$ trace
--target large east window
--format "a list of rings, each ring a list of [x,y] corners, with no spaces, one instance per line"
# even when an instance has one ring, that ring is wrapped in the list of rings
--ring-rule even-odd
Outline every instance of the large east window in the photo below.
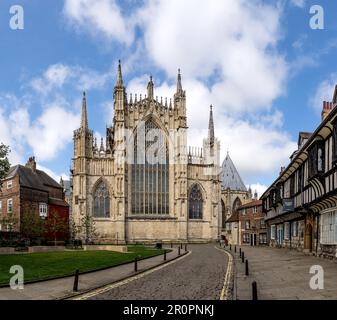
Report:
[[[108,189],[106,185],[102,180],[96,187],[94,194],[93,216],[93,217],[100,218],[109,218],[110,216],[110,197]]]
[[[163,130],[151,119],[145,121],[145,126],[139,127],[134,138],[134,163],[131,170],[132,176],[132,184],[131,188],[132,192],[132,214],[145,215],[169,215],[169,162],[168,145],[166,137]]]
[[[321,236],[321,243],[324,244],[330,244],[332,245],[337,244],[337,210],[332,210],[334,211],[329,211],[322,214],[321,217],[321,222],[320,226],[321,230],[320,234]]]

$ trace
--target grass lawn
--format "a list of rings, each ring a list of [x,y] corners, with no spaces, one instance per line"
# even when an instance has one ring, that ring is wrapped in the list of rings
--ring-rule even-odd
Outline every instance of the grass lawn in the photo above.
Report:
[[[12,265],[19,265],[23,267],[24,271],[24,278],[25,282],[35,280],[41,280],[55,277],[72,275],[77,268],[82,272],[90,271],[102,268],[115,266],[127,262],[133,261],[136,256],[140,259],[163,254],[165,250],[159,250],[138,245],[128,247],[129,253],[122,253],[107,251],[69,251],[59,252],[37,253],[9,255],[0,255],[0,285],[8,284],[10,277],[14,275],[9,273],[9,270]]]

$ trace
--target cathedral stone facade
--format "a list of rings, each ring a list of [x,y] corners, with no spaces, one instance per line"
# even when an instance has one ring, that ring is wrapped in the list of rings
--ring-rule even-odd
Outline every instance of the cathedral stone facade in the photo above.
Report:
[[[86,97],[84,92],[83,98],[81,127],[74,132],[74,154],[72,175],[73,183],[73,192],[72,219],[76,225],[83,225],[84,217],[91,219],[94,223],[97,235],[95,241],[100,242],[131,243],[135,242],[172,241],[205,242],[219,239],[221,232],[221,193],[219,157],[220,142],[215,138],[212,105],[209,113],[208,135],[204,140],[202,149],[187,147],[186,94],[182,87],[181,75],[178,71],[177,88],[172,99],[158,99],[154,93],[154,84],[151,77],[147,87],[147,96],[127,94],[123,82],[121,64],[118,64],[117,81],[114,90],[114,115],[112,126],[106,129],[106,142],[102,139],[99,146],[88,126]]]

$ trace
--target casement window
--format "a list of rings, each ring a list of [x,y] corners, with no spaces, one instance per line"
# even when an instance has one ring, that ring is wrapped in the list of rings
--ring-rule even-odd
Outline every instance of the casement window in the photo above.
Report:
[[[7,181],[7,189],[11,189],[13,185],[13,181],[12,180],[8,180],[10,181]]]
[[[337,122],[334,122],[333,124],[332,141],[332,160],[333,164],[336,163],[337,159]]]
[[[242,209],[241,213],[242,211],[242,215],[246,215],[246,209]]]
[[[289,222],[285,222],[287,223],[284,223],[284,238],[285,240],[289,240]]]
[[[250,221],[248,220],[246,221],[245,222],[245,227],[246,231],[248,229],[250,229]]]
[[[289,193],[289,197],[292,197],[294,195],[295,191],[295,178],[294,173],[290,178],[290,182],[289,191],[290,195]]]
[[[12,213],[13,211],[13,201],[12,199],[8,199],[7,202],[7,213]]]
[[[321,216],[320,231],[321,239],[320,239],[322,244],[330,245],[334,245],[337,244],[337,210],[333,210],[333,211],[324,212]]]
[[[257,213],[257,206],[254,206],[253,208],[253,212],[254,214]]]
[[[298,192],[302,191],[304,179],[303,180],[304,176],[304,167],[302,164],[298,170],[298,185],[297,192]]]
[[[276,227],[275,225],[271,225],[270,230],[270,238],[271,240],[275,240],[276,238]]]
[[[309,178],[310,178],[324,171],[324,158],[325,153],[324,148],[324,142],[320,141],[311,146],[308,152],[308,174]]]
[[[48,213],[48,208],[47,204],[43,203],[40,203],[39,206],[39,213],[40,217],[44,218],[47,217]]]
[[[246,243],[250,243],[250,234],[246,233],[244,233],[243,236],[243,242]]]
[[[266,225],[264,219],[260,220],[260,229],[265,229]]]

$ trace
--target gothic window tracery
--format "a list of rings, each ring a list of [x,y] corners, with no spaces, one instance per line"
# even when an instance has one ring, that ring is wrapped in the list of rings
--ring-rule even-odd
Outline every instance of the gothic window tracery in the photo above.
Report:
[[[190,192],[189,199],[189,218],[192,219],[202,219],[203,215],[203,200],[202,193],[200,188],[197,184],[195,185],[194,185]]]
[[[102,180],[96,188],[94,194],[93,216],[93,217],[100,218],[109,218],[110,216],[110,197],[108,189],[105,183]]]
[[[169,161],[168,148],[166,136],[161,128],[151,119],[145,121],[145,126],[138,129],[134,139],[134,163],[132,166],[132,214],[159,215],[165,215],[169,214]]]

